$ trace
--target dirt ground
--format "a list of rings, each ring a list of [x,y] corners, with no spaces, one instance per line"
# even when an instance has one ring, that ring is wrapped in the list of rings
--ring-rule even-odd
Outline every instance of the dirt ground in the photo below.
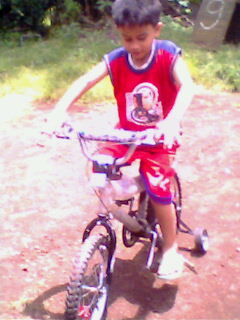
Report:
[[[193,237],[180,233],[179,242],[183,254],[196,265],[197,274],[187,270],[181,280],[172,284],[161,281],[144,268],[147,247],[143,242],[130,249],[123,248],[120,235],[121,225],[115,224],[118,235],[117,257],[114,273],[108,312],[108,320],[142,320],[179,319],[240,320],[240,307],[239,303],[240,289],[239,275],[240,271],[240,170],[239,166],[240,150],[240,94],[215,93],[202,90],[195,97],[192,106],[187,112],[183,124],[185,133],[182,147],[178,155],[178,171],[182,182],[184,198],[183,218],[192,227],[207,227],[210,237],[210,248],[207,254],[200,257],[193,254]],[[15,95],[0,100],[1,115],[0,119],[1,145],[0,174],[1,179],[0,192],[0,221],[1,225],[0,244],[0,271],[1,279],[0,302],[0,320],[57,319],[61,320],[63,316],[65,291],[72,264],[72,260],[78,250],[81,240],[81,234],[88,221],[94,216],[95,206],[95,198],[86,183],[84,160],[76,141],[51,140],[45,148],[36,147],[41,118],[49,113],[49,109],[33,105],[26,97]],[[103,113],[110,120],[109,106],[99,105],[92,106],[90,113],[83,109],[73,116],[81,123],[93,120],[98,124],[104,124]]]

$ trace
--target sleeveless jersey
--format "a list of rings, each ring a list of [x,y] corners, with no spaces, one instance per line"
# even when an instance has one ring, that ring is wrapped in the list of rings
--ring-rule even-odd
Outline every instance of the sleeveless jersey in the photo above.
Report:
[[[152,53],[148,62],[143,68],[139,69],[135,67],[131,62],[131,58],[127,51],[122,47],[116,49],[104,56],[104,57],[113,86],[114,90],[114,95],[117,102],[120,127],[127,130],[140,131],[144,130],[150,127],[154,127],[161,119],[165,118],[173,106],[178,92],[178,88],[174,82],[172,73],[175,61],[181,53],[181,49],[171,42],[164,40],[156,40],[153,42]]]

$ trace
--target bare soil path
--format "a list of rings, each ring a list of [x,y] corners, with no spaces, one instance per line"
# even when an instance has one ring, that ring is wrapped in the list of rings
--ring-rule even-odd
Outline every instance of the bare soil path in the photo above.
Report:
[[[200,226],[206,227],[210,235],[210,251],[203,257],[191,255],[191,249],[182,252],[196,264],[197,275],[187,270],[185,276],[177,283],[171,284],[162,282],[143,268],[146,256],[146,247],[141,243],[128,250],[123,247],[120,237],[120,226],[116,226],[119,238],[116,262],[108,314],[108,320],[142,320],[179,319],[240,320],[240,307],[239,303],[240,289],[240,165],[240,94],[214,93],[202,90],[196,97],[184,120],[184,143],[178,155],[178,171],[182,181],[184,197],[184,219],[193,228]],[[0,101],[1,117],[0,121],[1,143],[0,174],[0,223],[1,227],[0,242],[0,273],[1,279],[0,302],[0,320],[31,320],[63,319],[65,289],[74,256],[78,250],[81,240],[81,233],[88,221],[94,216],[95,200],[86,183],[84,168],[85,161],[81,156],[77,142],[51,141],[46,148],[35,147],[37,133],[39,129],[39,119],[50,111],[34,106],[22,96],[12,96]],[[109,106],[95,105],[88,114],[84,109],[74,116],[81,121],[103,121],[103,115]],[[189,249],[193,248],[193,239],[187,235],[180,235],[179,242],[180,246]]]

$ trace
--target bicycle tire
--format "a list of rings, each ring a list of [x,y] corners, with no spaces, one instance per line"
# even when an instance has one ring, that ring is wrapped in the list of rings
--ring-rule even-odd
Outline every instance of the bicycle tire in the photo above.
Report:
[[[177,229],[179,229],[180,225],[181,216],[182,212],[182,190],[180,180],[177,174],[176,173],[173,179],[172,186],[173,201],[172,199],[172,201],[174,206],[177,222]]]
[[[125,247],[129,248],[133,246],[138,241],[139,237],[135,234],[129,230],[128,229],[127,227],[123,225],[122,230],[122,240]],[[134,211],[130,211],[128,214],[132,217],[135,217],[135,213]]]
[[[175,174],[172,181],[171,186],[171,192],[173,196],[172,203],[173,203],[176,217],[177,225],[177,230],[179,230],[182,210],[182,192],[180,180],[177,174]],[[123,244],[127,247],[131,247],[138,241],[139,237],[138,235],[130,231],[124,226],[123,226],[122,230],[122,234]],[[147,198],[146,216],[146,220],[153,230],[154,229],[158,222],[157,222],[153,206],[149,198]],[[143,191],[140,196],[139,205],[145,200],[146,195],[146,191]],[[160,237],[158,243],[157,241],[157,246],[160,247],[162,246],[162,241]],[[134,216],[135,216],[135,212],[129,212],[129,215]]]
[[[90,319],[99,320],[105,319],[107,310],[108,290],[108,278],[107,269],[109,254],[109,249],[107,237],[100,234],[96,235],[92,235],[87,238],[82,245],[80,251],[75,260],[73,265],[73,269],[67,290],[66,303],[64,318],[66,320],[78,320],[82,319],[86,320]]]

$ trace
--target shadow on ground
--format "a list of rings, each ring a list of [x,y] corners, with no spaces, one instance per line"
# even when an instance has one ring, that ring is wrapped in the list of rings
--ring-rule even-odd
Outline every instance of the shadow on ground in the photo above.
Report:
[[[156,275],[145,268],[146,263],[147,251],[148,250],[147,246],[143,246],[141,250],[137,252],[137,253],[133,259],[125,260],[117,258],[114,271],[112,285],[110,290],[109,307],[118,299],[123,298],[134,306],[138,305],[137,312],[133,317],[123,318],[123,320],[138,319],[145,320],[150,312],[161,314],[166,312],[174,306],[175,301],[178,290],[178,286],[175,284],[168,284],[156,279]]]
[[[29,316],[33,319],[43,319],[47,318],[53,320],[62,320],[63,318],[63,314],[61,313],[54,313],[50,311],[45,307],[44,302],[51,298],[52,297],[62,292],[66,291],[67,287],[67,284],[63,284],[51,288],[45,291],[39,296],[34,300],[27,304],[23,312],[23,314]]]
[[[171,309],[174,305],[178,289],[177,285],[166,284],[162,283],[160,287],[155,288],[154,283],[156,279],[155,275],[149,271],[145,269],[145,263],[147,247],[145,245],[135,256],[133,259],[126,260],[117,258],[115,264],[112,284],[110,289],[109,308],[120,298],[122,298],[133,305],[137,306],[137,313],[131,318],[123,318],[123,320],[138,319],[145,320],[149,312],[152,312],[161,314]],[[63,284],[51,288],[41,294],[34,300],[27,304],[23,313],[25,315],[29,316],[33,319],[42,319],[63,320],[63,313],[55,313],[49,310],[45,305],[45,301],[46,301],[62,292],[66,291],[67,284]]]

